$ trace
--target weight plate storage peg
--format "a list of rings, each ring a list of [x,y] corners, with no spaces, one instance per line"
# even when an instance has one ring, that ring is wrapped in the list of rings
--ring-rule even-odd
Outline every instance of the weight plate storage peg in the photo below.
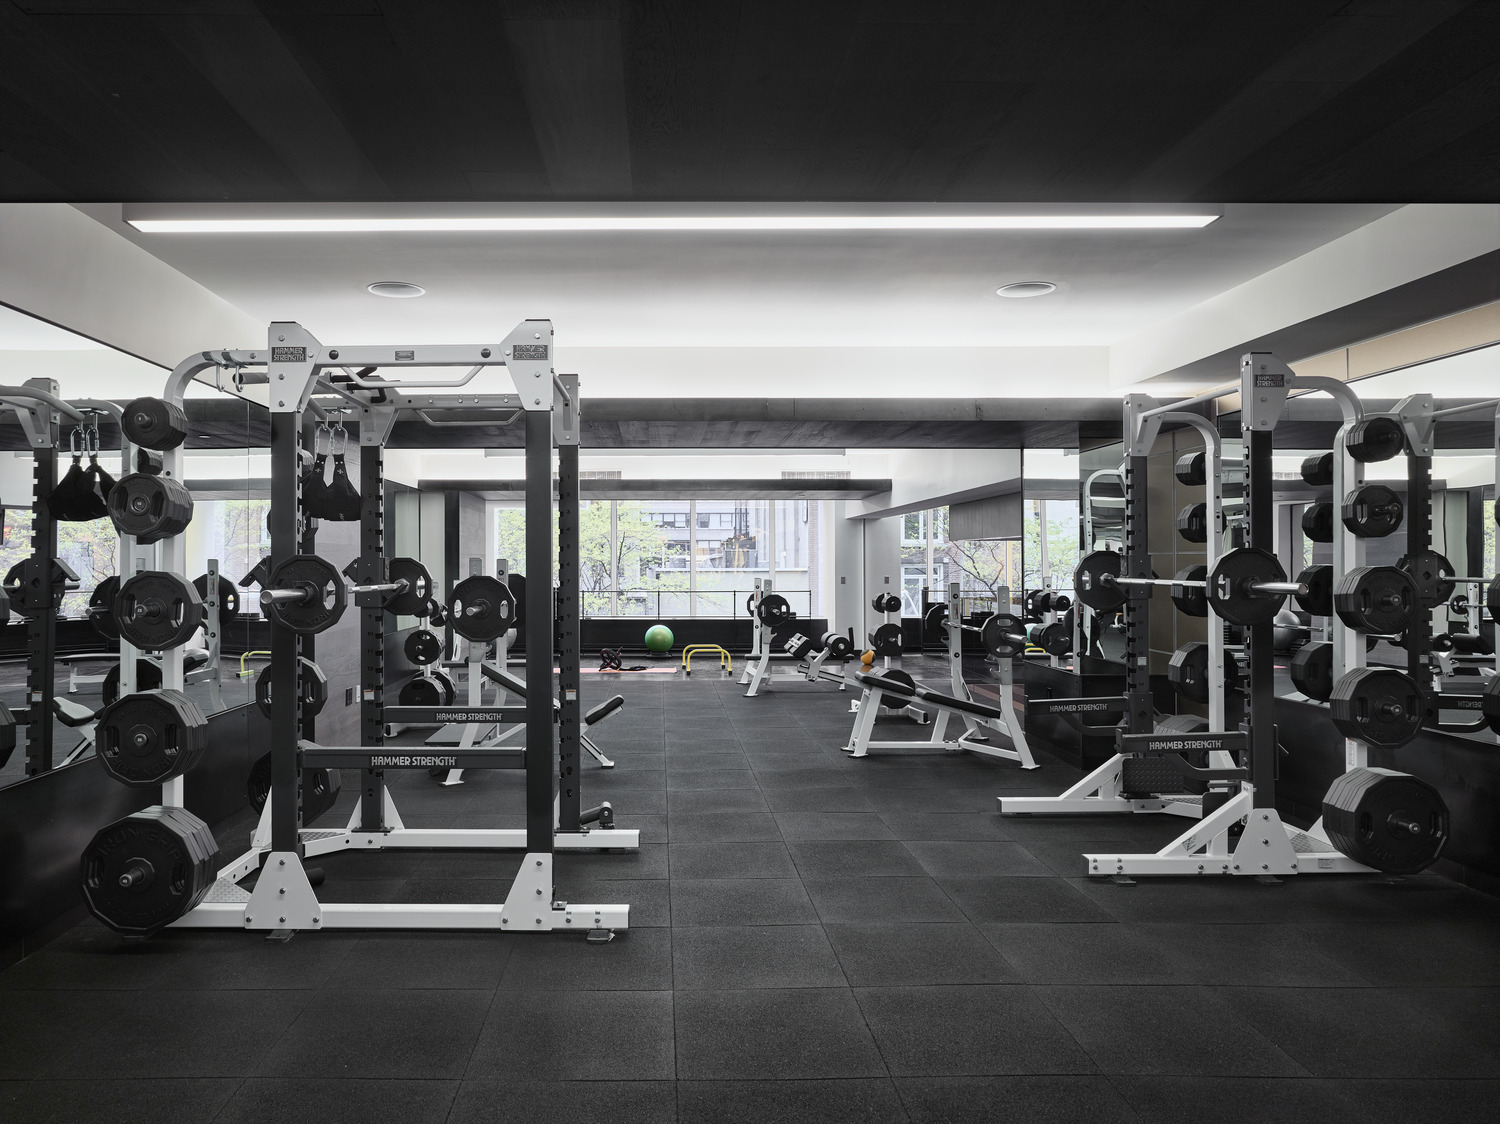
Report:
[[[1347,529],[1359,537],[1386,537],[1400,527],[1404,514],[1403,502],[1392,489],[1380,484],[1367,484],[1351,491],[1344,499],[1341,511],[1342,522]]]
[[[96,728],[96,752],[101,765],[116,780],[136,788],[159,785],[190,770],[207,747],[208,723],[200,708],[181,691],[158,689],[124,696],[99,712]]]
[[[1440,856],[1450,833],[1449,811],[1436,788],[1412,775],[1382,768],[1358,767],[1345,772],[1332,783],[1323,801],[1323,825],[1329,839],[1341,853],[1358,862],[1390,875],[1411,875],[1426,869]]]
[[[1255,589],[1258,585],[1287,582],[1285,572],[1275,556],[1260,548],[1242,547],[1229,552],[1218,559],[1208,580],[1207,594],[1209,602],[1215,613],[1230,624],[1252,626],[1271,622],[1284,604],[1287,595],[1283,593],[1268,594]]]
[[[1405,631],[1418,600],[1417,588],[1412,578],[1405,571],[1390,566],[1367,566],[1351,569],[1335,586],[1333,598],[1335,612],[1344,623],[1364,634],[1388,635]]]
[[[327,677],[316,663],[306,657],[300,657],[300,686],[302,698],[302,717],[314,717],[322,711],[327,701],[329,691]],[[259,709],[268,718],[272,718],[272,667],[268,663],[256,677],[256,701]]]
[[[1364,741],[1373,748],[1394,749],[1409,743],[1421,729],[1426,706],[1425,696],[1416,682],[1404,673],[1390,668],[1364,667],[1350,671],[1335,683],[1329,699],[1331,717],[1335,725],[1346,737]]]
[[[170,477],[138,473],[133,473],[120,479],[109,493],[106,508],[118,534],[135,536],[139,545],[147,545],[181,533],[190,523],[193,513],[193,500],[187,488],[179,481]]]
[[[434,633],[426,629],[417,629],[408,635],[403,645],[404,654],[411,662],[420,666],[424,666],[437,662],[443,655],[443,641]]]
[[[331,808],[337,800],[341,787],[341,771],[321,768],[309,769],[301,769],[301,821],[304,826],[310,824]],[[257,759],[250,771],[247,781],[247,796],[251,806],[257,814],[262,812],[271,788],[272,766],[272,755],[268,752]]]
[[[1183,454],[1174,464],[1174,475],[1179,482],[1187,486],[1203,486],[1206,482],[1206,457],[1203,450]]]
[[[796,618],[787,598],[777,593],[771,593],[763,596],[755,609],[755,615],[761,624],[772,628]]]
[[[1311,454],[1302,461],[1299,469],[1301,477],[1308,485],[1316,487],[1331,486],[1333,482],[1334,456],[1332,452]]]
[[[154,806],[126,817],[100,830],[82,853],[81,888],[86,905],[93,916],[112,929],[127,936],[149,937],[202,903],[216,880],[219,854],[211,828],[185,809]]]
[[[1332,694],[1334,685],[1333,668],[1333,644],[1326,641],[1305,644],[1295,653],[1290,661],[1290,677],[1297,690],[1309,698],[1322,702],[1328,701]]]
[[[1187,615],[1195,617],[1208,617],[1209,611],[1205,586],[1198,584],[1173,584],[1170,593],[1171,599],[1178,610]],[[1206,583],[1208,571],[1206,566],[1200,564],[1185,567],[1174,576],[1174,583]]]
[[[1351,427],[1345,446],[1352,458],[1365,464],[1386,461],[1401,453],[1405,447],[1405,433],[1401,424],[1396,418],[1385,415],[1371,415],[1363,418]]]
[[[1306,505],[1301,518],[1301,527],[1305,537],[1314,542],[1329,543],[1333,542],[1334,526],[1334,509],[1331,502],[1322,501]]]
[[[497,639],[515,625],[514,598],[509,588],[495,577],[484,575],[474,575],[464,579],[455,585],[448,603],[451,625],[455,632],[466,639],[481,642]]]
[[[1174,652],[1169,663],[1168,678],[1175,690],[1185,698],[1203,704],[1209,701],[1211,681],[1208,644],[1203,642],[1193,642],[1183,645]],[[1226,687],[1232,688],[1239,679],[1239,670],[1237,662],[1232,654],[1226,651],[1224,655],[1225,681]]]
[[[204,622],[203,603],[196,588],[181,575],[165,571],[144,571],[128,578],[120,585],[111,609],[116,628],[123,639],[145,651],[164,651],[185,644]]]
[[[217,585],[217,596],[221,618],[233,617],[239,615],[240,605],[237,586],[221,573]],[[194,580],[193,584],[203,602],[208,601],[208,574],[204,573]]]
[[[1304,568],[1297,577],[1298,583],[1307,587],[1308,593],[1294,595],[1294,599],[1302,610],[1312,615],[1328,617],[1333,615],[1333,570],[1331,565],[1317,565]]]
[[[1122,557],[1117,551],[1092,551],[1083,557],[1074,571],[1074,591],[1079,601],[1084,605],[1097,611],[1109,612],[1119,608],[1125,603],[1126,595],[1121,587],[1104,583],[1103,578],[1121,576],[1123,561]]]
[[[120,582],[119,576],[111,575],[100,581],[90,596],[87,609],[89,618],[96,632],[105,639],[119,639],[119,630],[112,613],[113,603],[118,593]]]
[[[135,399],[127,404],[122,413],[122,427],[127,437],[135,444],[153,450],[164,451],[179,447],[188,437],[188,424],[183,407],[162,399],[148,396]]]
[[[1207,541],[1209,531],[1206,504],[1201,502],[1187,505],[1180,510],[1176,519],[1176,529],[1184,540],[1195,543],[1203,543]]]
[[[1451,562],[1441,553],[1430,549],[1412,554],[1403,555],[1396,563],[1397,567],[1411,576],[1416,588],[1420,606],[1431,609],[1447,602],[1454,593],[1455,583],[1452,579],[1454,570]]]
[[[283,601],[262,599],[262,606],[268,619],[298,634],[317,634],[339,621],[347,605],[348,592],[343,575],[331,563],[317,555],[294,555],[284,561],[272,571],[266,590],[294,590],[304,595],[302,600]]]

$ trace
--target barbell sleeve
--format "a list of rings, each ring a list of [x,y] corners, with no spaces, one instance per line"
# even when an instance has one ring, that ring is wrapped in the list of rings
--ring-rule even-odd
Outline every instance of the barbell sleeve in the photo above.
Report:
[[[260,601],[263,608],[274,604],[303,603],[313,600],[319,596],[322,591],[312,586],[304,585],[299,588],[293,587],[261,590]],[[404,579],[393,582],[358,586],[352,585],[345,587],[348,594],[358,594],[382,592],[404,593],[409,585]]]

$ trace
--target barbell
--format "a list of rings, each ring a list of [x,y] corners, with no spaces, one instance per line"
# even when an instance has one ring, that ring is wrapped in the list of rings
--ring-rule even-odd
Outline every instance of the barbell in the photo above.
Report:
[[[390,579],[361,585],[349,583],[333,564],[317,555],[294,555],[275,567],[259,599],[267,618],[298,634],[315,634],[326,630],[339,620],[347,606],[349,596],[372,593],[388,594],[384,607],[391,612],[409,612],[412,605],[425,605],[431,593],[431,579],[425,567],[417,559],[392,559]]]
[[[1082,558],[1074,573],[1074,588],[1080,602],[1093,609],[1110,613],[1126,604],[1129,587],[1152,586],[1203,587],[1209,606],[1223,619],[1234,625],[1250,626],[1272,622],[1288,595],[1307,595],[1306,585],[1289,580],[1276,557],[1259,548],[1241,547],[1222,555],[1206,579],[1160,578],[1122,575],[1123,556],[1114,551],[1094,551]]]
[[[1002,613],[988,616],[979,626],[957,622],[961,630],[977,634],[982,644],[990,655],[1003,659],[1015,659],[1021,657],[1030,642],[1023,622],[1012,614]],[[939,602],[931,605],[924,620],[924,626],[934,630],[951,628],[953,624],[948,617],[948,604]]]

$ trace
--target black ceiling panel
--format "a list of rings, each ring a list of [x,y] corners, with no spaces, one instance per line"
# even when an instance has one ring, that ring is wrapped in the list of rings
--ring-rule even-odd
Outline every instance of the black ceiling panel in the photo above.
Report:
[[[679,0],[0,0],[0,199],[97,201],[698,200],[957,202],[1074,201],[1490,201],[1500,197],[1500,5],[1490,0],[1301,0],[1283,3],[961,0]]]

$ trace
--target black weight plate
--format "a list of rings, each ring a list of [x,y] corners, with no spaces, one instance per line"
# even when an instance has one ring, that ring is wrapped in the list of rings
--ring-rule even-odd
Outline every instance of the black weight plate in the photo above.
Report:
[[[431,673],[433,679],[437,684],[442,694],[442,702],[438,705],[449,706],[453,705],[456,697],[456,686],[452,676],[445,670],[435,670]]]
[[[1486,599],[1486,605],[1491,615],[1492,620],[1500,621],[1500,576],[1496,576],[1487,586]]]
[[[1449,837],[1450,821],[1447,807],[1437,789],[1414,776],[1381,768],[1359,767],[1344,773],[1333,782],[1324,798],[1323,823],[1328,838],[1342,853],[1370,867],[1392,875],[1411,875],[1428,868],[1440,855]]]
[[[1360,537],[1386,537],[1400,527],[1404,514],[1404,507],[1400,498],[1392,489],[1380,484],[1367,484],[1353,490],[1345,497],[1341,510],[1342,522],[1348,530]]]
[[[175,478],[141,473],[133,473],[120,479],[109,493],[106,503],[111,520],[118,534],[135,536],[139,545],[147,545],[181,533],[188,525],[193,515],[193,500],[187,488]]]
[[[775,627],[794,619],[795,615],[788,600],[780,594],[771,593],[762,597],[754,612],[761,625]]]
[[[870,634],[868,638],[871,648],[878,657],[899,656],[903,648],[903,633],[902,626],[892,621],[881,625]]]
[[[1395,565],[1413,578],[1422,607],[1431,609],[1447,602],[1453,595],[1455,588],[1453,564],[1444,556],[1432,549],[1416,553],[1403,555]]]
[[[914,699],[906,696],[882,693],[880,706],[892,709],[899,709],[913,703]],[[877,672],[882,678],[904,684],[909,687],[915,687],[914,681],[910,675],[901,669],[888,669]]]
[[[442,687],[434,678],[419,674],[401,687],[397,701],[400,706],[429,707],[438,707],[447,705]]]
[[[1177,460],[1174,466],[1174,475],[1179,482],[1187,486],[1203,486],[1206,482],[1206,456],[1203,450],[1186,453]]]
[[[417,629],[408,635],[403,645],[404,654],[413,663],[424,666],[437,662],[443,655],[443,644],[441,638],[427,629]]]
[[[328,699],[328,683],[326,675],[316,663],[306,657],[299,657],[301,670],[300,683],[302,698],[302,717],[314,717],[322,711]],[[256,677],[256,700],[258,707],[267,718],[272,717],[272,667],[268,663]]]
[[[1301,518],[1301,527],[1305,537],[1314,542],[1329,543],[1333,542],[1334,526],[1334,508],[1331,502],[1322,501],[1306,505]]]
[[[1405,571],[1390,566],[1365,566],[1350,570],[1336,585],[1333,597],[1335,612],[1344,623],[1363,633],[1385,635],[1403,632],[1407,627],[1412,613],[1418,602],[1418,593],[1412,578]]]
[[[433,591],[432,579],[425,565],[417,559],[405,557],[391,559],[388,569],[388,582],[406,581],[407,587],[404,592],[392,594],[385,602],[385,609],[393,614],[415,616],[421,615]]]
[[[462,580],[454,586],[448,605],[451,628],[465,639],[484,642],[496,639],[515,625],[514,599],[508,587],[496,578],[486,575],[474,575]]]
[[[1120,577],[1122,571],[1123,559],[1119,553],[1111,551],[1095,551],[1083,556],[1074,572],[1074,592],[1079,602],[1092,609],[1108,612],[1119,608],[1126,602],[1126,595],[1122,587],[1104,584],[1104,578]]]
[[[305,827],[333,807],[337,800],[341,787],[341,775],[339,771],[319,768],[301,770],[301,822]],[[272,756],[268,751],[254,762],[247,780],[247,797],[251,806],[257,814],[263,811],[271,786]]]
[[[1170,591],[1171,599],[1178,610],[1187,615],[1197,617],[1207,617],[1209,613],[1206,591],[1202,584],[1172,584]],[[1185,567],[1174,576],[1174,583],[1206,583],[1208,571],[1206,566],[1202,564]]]
[[[1332,452],[1311,454],[1302,461],[1300,467],[1300,474],[1305,483],[1315,487],[1328,486],[1333,483],[1334,456]]]
[[[1058,621],[1041,628],[1037,638],[1037,643],[1049,656],[1060,657],[1068,655],[1072,648],[1072,632]]]
[[[989,654],[1001,659],[1015,659],[1023,656],[1026,645],[1025,627],[1022,621],[1007,612],[988,616],[981,627],[980,637],[983,645]]]
[[[1482,711],[1491,730],[1500,735],[1500,676],[1496,676],[1489,679],[1482,696]]]
[[[288,558],[272,571],[269,585],[263,588],[274,590],[298,590],[311,594],[308,600],[292,602],[261,601],[268,620],[299,634],[316,634],[329,628],[340,619],[347,605],[348,589],[343,576],[330,562],[316,555],[295,555]]]
[[[204,615],[203,603],[196,588],[181,575],[164,571],[146,571],[127,578],[121,583],[111,609],[118,632],[123,639],[145,651],[163,651],[185,644],[203,623]]]
[[[221,573],[217,583],[219,608],[221,619],[238,615],[240,606],[238,590],[234,583]],[[208,574],[204,573],[194,580],[193,584],[206,608],[208,599]]]
[[[133,787],[157,786],[190,770],[207,746],[208,726],[202,711],[183,692],[161,689],[127,695],[100,711],[96,727],[96,756],[112,778]]]
[[[1295,653],[1290,662],[1290,676],[1293,684],[1303,695],[1321,702],[1331,698],[1334,684],[1333,669],[1333,644],[1325,641],[1306,644]]]
[[[1207,504],[1202,502],[1187,505],[1180,510],[1176,519],[1176,529],[1183,539],[1190,542],[1203,543],[1207,541],[1208,533]]]
[[[1307,587],[1308,593],[1294,595],[1294,598],[1303,611],[1319,616],[1331,616],[1333,612],[1333,570],[1331,565],[1314,565],[1306,568],[1300,572],[1297,578],[1298,583]]]
[[[119,630],[112,613],[113,603],[118,593],[120,582],[119,576],[111,575],[100,581],[91,594],[88,604],[88,616],[96,632],[106,639],[119,639]]]
[[[1405,432],[1400,422],[1395,418],[1384,415],[1371,415],[1363,418],[1352,426],[1347,438],[1346,447],[1353,458],[1363,463],[1372,463],[1388,460],[1400,454],[1405,449]]]
[[[212,832],[206,823],[185,809],[154,806],[121,819],[99,831],[83,851],[81,862],[81,889],[85,904],[96,918],[115,931],[133,937],[149,937],[200,904],[216,881],[220,855]]]
[[[1208,702],[1210,694],[1209,652],[1207,642],[1193,642],[1183,645],[1174,652],[1169,663],[1168,672],[1169,681],[1177,692],[1189,700],[1201,703]],[[1235,657],[1226,650],[1223,655],[1224,660],[1226,688],[1232,688],[1239,678],[1239,668]]]
[[[162,686],[163,678],[160,666],[153,660],[137,659],[136,688],[138,692],[158,689]],[[101,698],[103,705],[108,705],[118,700],[120,693],[121,665],[117,662],[107,672],[101,685]]]
[[[183,444],[188,435],[188,423],[183,408],[159,398],[146,396],[138,398],[127,404],[122,411],[122,427],[126,435],[133,443],[158,451],[170,450]]]
[[[1252,587],[1256,583],[1280,583],[1286,581],[1285,571],[1275,556],[1259,548],[1241,547],[1222,555],[1217,561],[1209,578],[1207,593],[1210,605],[1219,616],[1230,623],[1243,626],[1252,626],[1271,622],[1286,601],[1286,594],[1269,595],[1256,593]]]
[[[1336,727],[1347,737],[1362,740],[1374,748],[1389,749],[1399,748],[1412,740],[1421,729],[1425,711],[1425,697],[1417,683],[1404,673],[1390,668],[1365,667],[1356,669],[1343,676],[1335,683],[1329,699],[1331,717]]]

